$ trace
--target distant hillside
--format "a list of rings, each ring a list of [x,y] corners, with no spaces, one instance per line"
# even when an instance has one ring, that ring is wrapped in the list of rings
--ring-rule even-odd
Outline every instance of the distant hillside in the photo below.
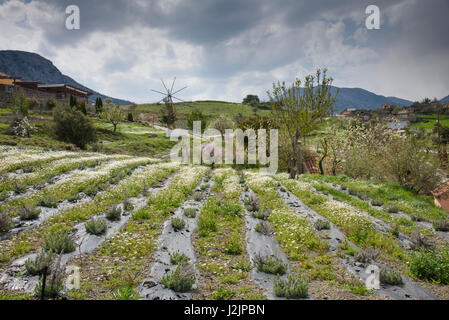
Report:
[[[445,104],[449,103],[449,95],[440,100],[440,103]]]
[[[412,101],[407,100],[395,97],[387,97],[380,95],[375,94],[369,91],[359,88],[340,88],[335,105],[339,113],[346,108],[367,109],[376,109],[380,108],[384,104],[392,104],[400,106],[407,106],[412,104]],[[332,90],[335,94],[337,87],[333,87]]]
[[[36,81],[49,84],[69,84],[92,92],[95,94],[89,97],[93,102],[98,96],[103,99],[108,97],[82,85],[71,78],[61,73],[53,64],[50,60],[46,59],[39,55],[31,52],[7,50],[0,50],[0,72],[19,78],[24,81]],[[124,105],[131,104],[132,102],[120,99],[112,98],[115,104]]]

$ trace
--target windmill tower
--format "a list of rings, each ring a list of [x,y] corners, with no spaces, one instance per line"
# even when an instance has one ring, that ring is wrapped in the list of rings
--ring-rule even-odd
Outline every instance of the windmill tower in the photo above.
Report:
[[[169,90],[168,88],[162,79],[161,80],[162,84],[166,91],[166,93],[156,90],[152,90],[152,91],[163,95],[164,97],[157,103],[164,102],[166,107],[162,109],[162,119],[167,125],[168,129],[174,129],[174,125],[176,120],[176,114],[174,108],[173,99],[179,100],[177,101],[186,102],[174,95],[187,88],[188,87],[184,87],[178,90],[174,91],[173,89],[175,84],[176,78],[175,77],[171,86]]]

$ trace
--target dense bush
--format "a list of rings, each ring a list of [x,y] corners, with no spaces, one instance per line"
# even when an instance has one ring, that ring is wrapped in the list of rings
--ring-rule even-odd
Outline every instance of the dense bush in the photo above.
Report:
[[[54,252],[50,251],[42,250],[34,259],[28,258],[25,263],[25,267],[27,271],[30,275],[37,275],[41,273],[44,269],[45,267],[49,267],[53,261],[55,257],[55,256]]]
[[[397,285],[402,285],[403,281],[402,277],[400,273],[394,270],[387,268],[382,268],[380,271],[380,281],[382,284]]]
[[[255,231],[264,235],[272,235],[274,232],[274,230],[272,226],[269,222],[265,221],[260,221],[255,227]]]
[[[185,254],[177,252],[170,254],[170,263],[176,265],[187,263],[190,259]]]
[[[175,270],[169,273],[165,274],[161,280],[161,283],[166,287],[171,289],[176,292],[185,292],[190,290],[192,286],[195,282],[195,274],[193,268],[191,264],[180,264]]]
[[[22,208],[19,214],[21,220],[25,221],[34,220],[38,219],[41,212],[42,211],[38,208],[36,207],[32,207],[26,206]]]
[[[288,299],[295,299],[306,298],[308,295],[308,285],[302,280],[300,276],[294,276],[290,275],[286,281],[282,279],[278,276],[275,280],[273,289],[276,296],[280,297],[284,297]]]
[[[254,261],[256,268],[260,271],[271,274],[284,275],[287,269],[287,265],[283,263],[280,259],[274,256],[266,256],[256,255]]]
[[[86,231],[90,234],[96,235],[100,235],[105,233],[107,229],[107,224],[105,220],[106,219],[99,218],[101,219],[93,219],[87,222],[86,221],[85,227]]]
[[[11,229],[13,224],[11,219],[6,212],[0,212],[0,233],[7,232]]]
[[[433,281],[445,285],[449,284],[449,258],[446,251],[446,253],[444,256],[431,252],[415,252],[411,257],[409,267],[412,274],[416,278]]]
[[[96,137],[95,133],[95,129],[89,118],[79,110],[73,109],[68,106],[57,106],[53,112],[54,125],[53,126],[55,134],[60,140],[72,143],[81,148],[85,148],[88,143],[95,141]]]
[[[182,218],[175,217],[171,219],[171,224],[174,229],[174,230],[178,231],[184,229],[186,223],[185,222]]]
[[[120,207],[117,205],[112,205],[112,206],[108,208],[105,215],[108,220],[113,221],[117,221],[121,219],[121,215],[122,211]]]
[[[42,246],[42,248],[46,250],[50,250],[56,253],[69,253],[75,251],[76,247],[76,245],[71,237],[68,233],[63,232],[63,233],[52,234],[47,237],[44,242]]]
[[[195,218],[197,213],[197,209],[195,208],[189,207],[191,208],[185,208],[184,211],[183,210],[185,216],[189,218]]]

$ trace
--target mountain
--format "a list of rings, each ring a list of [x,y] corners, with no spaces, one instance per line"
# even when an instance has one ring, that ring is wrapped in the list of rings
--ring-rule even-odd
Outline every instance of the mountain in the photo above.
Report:
[[[449,102],[449,95],[445,97],[440,100],[440,103],[444,104],[448,104]]]
[[[347,108],[365,109],[369,109],[371,110],[380,108],[384,104],[391,104],[401,106],[407,106],[412,104],[414,102],[403,99],[395,97],[387,97],[380,95],[375,94],[369,91],[359,88],[338,88],[339,90],[335,104],[338,114],[342,111]],[[335,94],[337,90],[337,87],[332,87],[332,93]]]
[[[55,67],[51,61],[35,53],[22,51],[4,50],[0,50],[0,71],[14,77],[19,78],[24,81],[36,81],[48,84],[69,84],[94,93],[89,99],[94,102],[97,97],[104,99],[109,97],[82,85],[74,80],[70,77],[63,74]],[[132,104],[132,102],[115,98],[111,98],[116,105],[123,105]]]

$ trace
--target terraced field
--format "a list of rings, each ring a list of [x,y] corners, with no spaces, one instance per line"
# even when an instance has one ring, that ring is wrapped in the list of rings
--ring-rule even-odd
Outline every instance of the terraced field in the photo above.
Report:
[[[59,152],[0,147],[0,299],[39,299],[45,286],[44,295],[48,298],[87,299],[281,299],[449,299],[448,214],[435,206],[431,199],[412,193],[397,186],[354,180],[341,176],[304,175],[291,181],[286,174],[262,175],[258,171],[183,165],[150,158],[75,152]],[[381,282],[378,289],[369,289],[365,283],[373,277]]]

